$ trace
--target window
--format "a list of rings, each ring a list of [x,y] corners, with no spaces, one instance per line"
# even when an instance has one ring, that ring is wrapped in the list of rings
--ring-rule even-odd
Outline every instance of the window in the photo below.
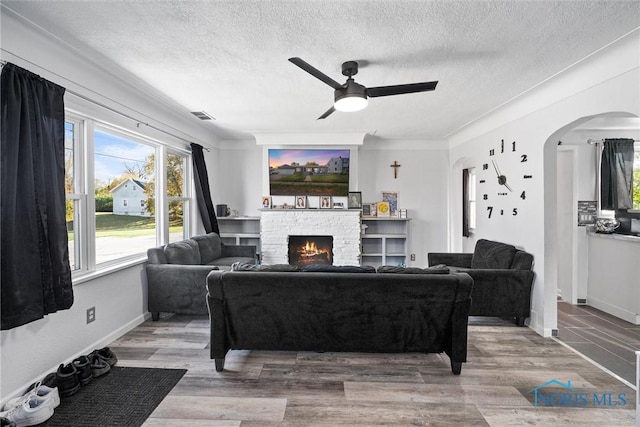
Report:
[[[186,186],[187,157],[183,155],[175,153],[169,153],[166,157],[166,173],[169,227],[169,241],[172,242],[181,240],[187,237],[187,233],[186,221],[189,217],[189,198],[185,196],[188,194]]]
[[[463,170],[462,181],[463,204],[462,211],[462,222],[463,236],[468,238],[476,226],[476,191],[475,172],[475,168],[468,168]]]
[[[167,154],[168,148],[161,142],[76,114],[67,112],[65,127],[65,180],[67,221],[70,261],[74,276],[143,257],[149,247],[168,242],[168,234],[179,234],[181,239],[189,233],[185,217],[190,201],[190,186],[185,184],[185,179],[190,178],[188,166],[190,162],[189,153],[172,148],[171,154]],[[164,167],[158,168],[156,158],[167,164],[167,175],[158,176],[158,170],[165,171]],[[169,190],[156,198],[156,183]],[[176,182],[175,190],[168,181],[172,179]],[[175,164],[175,170],[171,174],[169,165]],[[172,211],[162,208],[169,205]]]
[[[640,142],[635,142],[634,147],[634,153],[633,176],[633,187],[632,191],[633,197],[633,210],[640,211]]]

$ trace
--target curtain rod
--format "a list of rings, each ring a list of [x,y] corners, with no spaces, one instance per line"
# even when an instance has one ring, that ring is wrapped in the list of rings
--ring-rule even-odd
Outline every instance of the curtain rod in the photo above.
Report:
[[[65,88],[66,92],[107,110],[126,118],[136,122],[138,126],[142,124],[148,127],[180,140],[189,144],[193,142],[184,138],[157,127],[113,108],[72,90]],[[8,51],[4,49],[0,49],[26,62],[44,70],[54,75],[94,93],[111,101],[126,108],[130,108],[117,101],[96,92],[82,85],[72,81],[60,75]],[[9,62],[5,60],[0,60],[0,68]],[[210,148],[204,147],[203,149],[209,152]],[[136,111],[136,113],[146,116],[145,114]]]
[[[587,142],[589,144],[598,144],[606,141],[606,139],[588,139]],[[640,142],[640,140],[636,139],[633,139],[634,142]]]

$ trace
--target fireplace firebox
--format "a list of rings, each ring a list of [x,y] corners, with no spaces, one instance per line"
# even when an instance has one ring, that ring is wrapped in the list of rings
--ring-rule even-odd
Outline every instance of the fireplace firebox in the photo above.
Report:
[[[294,265],[301,266],[313,264],[320,264],[333,265],[333,236],[294,235],[290,235],[288,239],[288,244],[289,264]]]

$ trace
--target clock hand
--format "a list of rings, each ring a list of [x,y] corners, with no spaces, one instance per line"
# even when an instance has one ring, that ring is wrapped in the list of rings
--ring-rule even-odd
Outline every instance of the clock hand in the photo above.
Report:
[[[495,160],[492,160],[493,165],[498,177],[500,177],[500,175],[501,175],[497,166],[497,162],[496,164]]]
[[[505,182],[502,184],[511,192],[513,191],[510,186],[506,183],[506,179],[505,177]]]

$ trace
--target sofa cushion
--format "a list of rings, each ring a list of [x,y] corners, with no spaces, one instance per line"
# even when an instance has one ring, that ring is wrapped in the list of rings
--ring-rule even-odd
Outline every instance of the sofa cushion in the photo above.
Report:
[[[477,241],[471,263],[471,269],[509,269],[512,264],[514,256],[517,250],[514,246],[494,241],[483,239]]]
[[[385,273],[408,274],[448,274],[450,270],[447,266],[443,264],[438,265],[426,268],[407,267],[393,266],[385,265],[387,266],[379,266],[376,271],[379,273]]]
[[[366,265],[364,266],[343,266],[320,264],[311,264],[302,267],[301,271],[306,272],[331,272],[354,273],[376,273],[375,267]]]
[[[259,271],[282,272],[296,272],[300,271],[299,267],[287,264],[279,264],[269,265],[253,264],[240,262],[236,262],[232,264],[231,269],[233,271]]]
[[[201,264],[201,258],[197,243],[191,239],[187,239],[182,241],[171,243],[165,246],[164,251],[168,264],[196,265]]]
[[[198,245],[200,253],[201,259],[201,264],[208,264],[217,259],[221,257],[222,253],[221,246],[221,240],[218,234],[214,233],[208,233],[210,234],[194,236],[192,238]]]

